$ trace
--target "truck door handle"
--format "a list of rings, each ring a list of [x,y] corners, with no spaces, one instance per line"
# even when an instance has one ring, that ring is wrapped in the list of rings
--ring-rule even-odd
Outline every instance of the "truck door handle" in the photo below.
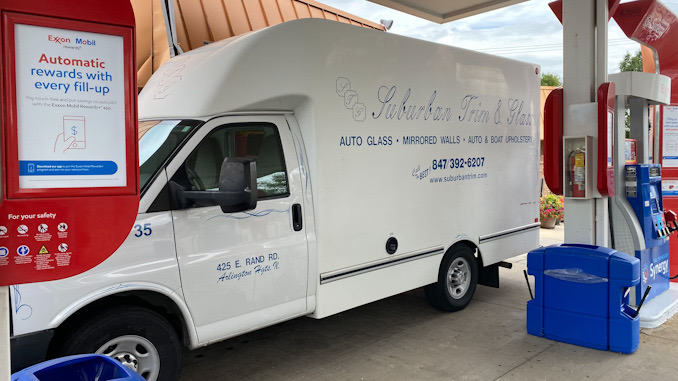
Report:
[[[292,207],[292,219],[293,227],[294,231],[298,231],[302,230],[303,226],[302,219],[302,209],[300,204],[293,204]]]

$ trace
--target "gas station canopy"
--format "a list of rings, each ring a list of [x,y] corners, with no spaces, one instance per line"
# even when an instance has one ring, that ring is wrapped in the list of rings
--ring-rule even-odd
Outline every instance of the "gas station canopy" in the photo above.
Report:
[[[441,24],[497,9],[523,2],[524,0],[457,0],[453,1],[445,0],[367,0],[414,16]]]

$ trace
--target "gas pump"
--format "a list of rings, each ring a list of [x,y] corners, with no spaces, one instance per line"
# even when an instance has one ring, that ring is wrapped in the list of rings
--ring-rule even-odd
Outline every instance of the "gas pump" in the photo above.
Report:
[[[652,286],[645,301],[651,300],[669,288],[669,236],[676,226],[672,223],[667,225],[662,197],[661,167],[657,164],[650,164],[649,143],[651,139],[647,115],[648,106],[652,104],[666,104],[669,100],[669,94],[665,89],[670,88],[670,79],[664,75],[634,72],[625,72],[609,75],[610,80],[615,82],[617,91],[615,141],[618,147],[625,147],[626,143],[624,113],[624,109],[629,105],[631,116],[630,137],[635,140],[635,153],[619,149],[614,156],[617,179],[624,179],[616,183],[616,194],[610,203],[612,247],[617,250],[634,255],[640,260],[641,280],[640,284],[631,295],[631,304],[638,305],[648,286]],[[627,156],[635,157],[638,164],[626,165]],[[665,212],[671,221],[671,212]],[[646,307],[643,311],[653,311]]]
[[[625,166],[625,195],[637,218],[641,228],[645,249],[636,251],[635,256],[641,260],[641,284],[636,289],[635,300],[639,300],[650,285],[651,289],[647,297],[649,301],[669,288],[669,237],[673,229],[669,228],[664,216],[661,182],[661,170],[659,164],[638,164]],[[673,215],[671,211],[667,214]]]
[[[662,164],[665,205],[678,210],[678,147],[675,143],[678,135],[678,73],[678,57],[675,53],[675,42],[678,37],[677,16],[659,0],[637,0],[619,5],[614,17],[620,27],[626,36],[643,44],[643,71],[650,73],[660,73],[672,78],[667,87],[663,90],[670,94],[669,106],[665,105],[654,108],[654,112],[650,113],[654,125],[655,133],[653,156],[654,162]],[[678,239],[670,239],[670,255],[672,258],[673,274],[678,273]]]

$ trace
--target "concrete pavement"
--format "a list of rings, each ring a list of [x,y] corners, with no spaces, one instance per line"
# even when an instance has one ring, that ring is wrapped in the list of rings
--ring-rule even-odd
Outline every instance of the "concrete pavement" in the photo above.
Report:
[[[422,290],[415,290],[320,320],[301,318],[257,331],[194,351],[184,351],[181,381],[214,380],[522,380],[672,380],[678,375],[678,320],[674,317],[657,329],[641,329],[640,346],[635,354],[625,355],[575,346],[529,335],[525,330],[526,306],[529,295],[522,271],[526,268],[526,254],[512,258],[513,270],[501,269],[501,287],[497,289],[479,286],[472,302],[465,310],[455,313],[444,313],[429,307]],[[541,244],[546,245],[562,242],[563,224],[553,230],[541,229]]]

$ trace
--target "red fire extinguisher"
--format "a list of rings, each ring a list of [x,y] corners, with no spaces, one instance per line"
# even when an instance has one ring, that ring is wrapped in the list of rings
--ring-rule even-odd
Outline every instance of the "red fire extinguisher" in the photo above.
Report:
[[[571,197],[586,197],[585,190],[586,185],[585,180],[586,175],[585,150],[584,148],[579,148],[572,151],[569,156],[570,166],[570,175]]]

